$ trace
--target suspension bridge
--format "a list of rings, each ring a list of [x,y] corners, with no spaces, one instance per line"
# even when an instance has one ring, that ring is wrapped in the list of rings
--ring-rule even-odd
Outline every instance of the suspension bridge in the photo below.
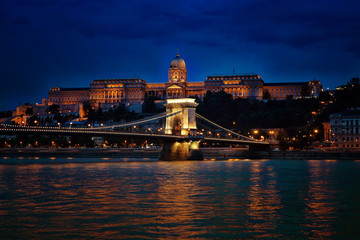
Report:
[[[105,137],[114,136],[129,138],[136,138],[150,141],[157,140],[163,142],[163,150],[161,158],[168,160],[180,160],[196,158],[202,158],[199,154],[199,143],[202,142],[249,145],[249,149],[256,149],[261,150],[268,149],[269,145],[268,142],[256,140],[240,134],[223,127],[195,112],[197,104],[194,99],[187,99],[168,99],[165,105],[166,112],[149,117],[125,123],[116,123],[103,126],[93,127],[61,127],[33,126],[24,126],[4,124],[0,124],[0,135],[28,134],[37,135],[35,134],[48,135],[84,135]],[[198,156],[193,156],[195,152]]]

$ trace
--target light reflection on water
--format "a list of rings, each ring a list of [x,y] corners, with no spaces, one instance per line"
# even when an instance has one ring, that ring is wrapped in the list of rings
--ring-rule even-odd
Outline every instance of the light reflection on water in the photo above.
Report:
[[[249,160],[177,162],[154,162],[88,163],[53,163],[60,159],[53,159],[50,164],[34,164],[0,165],[0,230],[2,239],[115,239],[124,238],[167,239],[189,238],[206,239],[270,238],[329,239],[358,236],[360,219],[360,163],[353,161],[303,161]]]

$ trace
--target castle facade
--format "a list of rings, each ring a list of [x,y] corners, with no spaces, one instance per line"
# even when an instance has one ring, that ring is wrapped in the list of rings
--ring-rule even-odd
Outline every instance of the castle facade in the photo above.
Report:
[[[67,105],[78,104],[88,102],[92,104],[111,105],[122,102],[132,104],[142,103],[145,98],[149,96],[155,96],[161,99],[194,97],[203,98],[207,91],[215,92],[220,91],[224,91],[236,98],[263,99],[265,91],[267,98],[278,99],[285,99],[289,96],[296,98],[306,96],[314,97],[319,95],[322,90],[322,86],[320,81],[299,82],[273,83],[265,83],[260,75],[256,74],[237,74],[215,75],[208,76],[203,82],[188,82],[186,66],[184,59],[177,54],[175,58],[171,60],[168,72],[168,81],[165,83],[148,83],[143,79],[138,78],[120,79],[105,79],[93,80],[88,88],[69,88],[55,87],[51,88],[48,94],[48,105]]]

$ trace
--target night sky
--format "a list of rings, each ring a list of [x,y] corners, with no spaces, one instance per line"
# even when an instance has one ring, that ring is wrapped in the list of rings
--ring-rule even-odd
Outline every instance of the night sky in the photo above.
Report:
[[[360,72],[360,5],[359,1],[329,0],[318,1],[314,0],[293,1],[233,0],[205,1],[201,0],[177,1],[65,0],[0,0],[0,69],[1,77],[0,100],[0,110],[14,109],[19,103],[35,103],[46,97],[49,89],[54,86],[67,87],[88,87],[92,79],[139,77],[149,82],[166,82],[169,65],[178,48],[187,65],[189,82],[202,81],[209,75],[216,73],[232,73],[234,67],[236,73],[259,73],[265,82],[308,81],[314,79],[320,80],[325,88],[332,88],[345,83]]]

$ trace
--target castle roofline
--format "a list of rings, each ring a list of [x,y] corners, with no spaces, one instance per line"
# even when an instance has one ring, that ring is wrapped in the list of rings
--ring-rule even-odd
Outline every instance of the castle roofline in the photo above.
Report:
[[[58,87],[54,87],[49,90],[51,91],[86,91],[91,89],[89,87],[73,88],[68,88]]]
[[[279,82],[277,83],[264,83],[264,86],[295,86],[304,85],[308,85],[309,82]]]
[[[141,78],[137,78],[136,77],[132,78],[116,78],[102,79],[95,79],[92,81],[105,81],[120,80],[141,80],[145,81],[145,80]]]
[[[260,74],[254,73],[212,73],[214,74],[207,76],[210,77],[214,77],[229,76],[243,76],[241,77],[246,76],[257,76]]]

